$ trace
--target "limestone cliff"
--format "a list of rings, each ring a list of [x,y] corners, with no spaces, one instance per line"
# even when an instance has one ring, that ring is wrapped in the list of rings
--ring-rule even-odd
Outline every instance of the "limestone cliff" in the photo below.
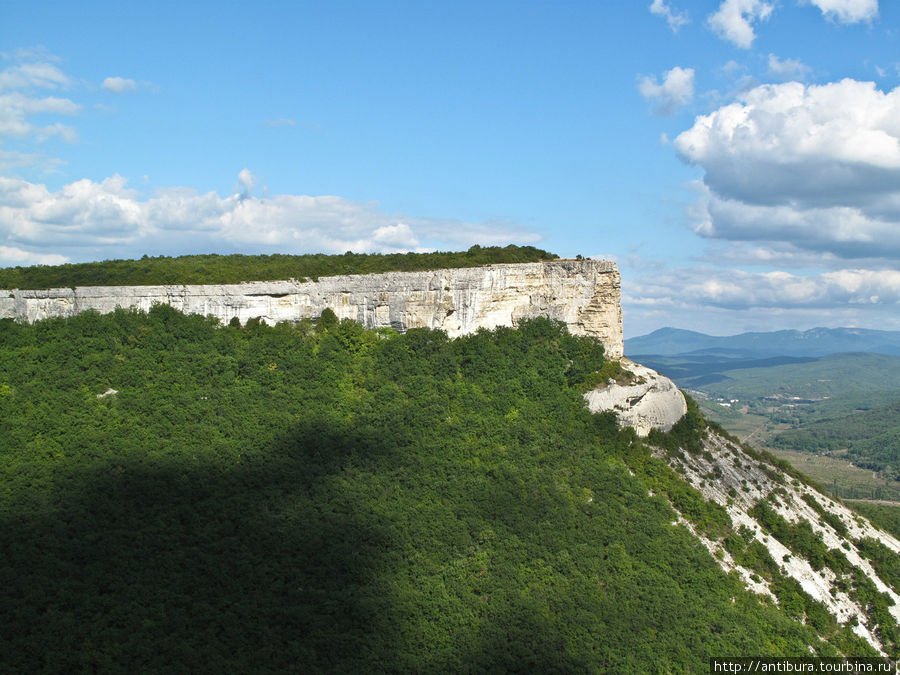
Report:
[[[47,318],[70,316],[89,309],[107,313],[118,307],[147,310],[155,303],[169,304],[182,312],[213,316],[226,323],[236,316],[243,324],[252,317],[271,324],[317,317],[328,307],[340,318],[351,318],[370,328],[391,327],[401,331],[416,327],[441,328],[453,337],[484,328],[515,325],[519,320],[543,315],[566,323],[572,333],[600,338],[610,358],[623,356],[622,313],[620,303],[620,277],[615,263],[580,259],[544,262],[381,274],[323,277],[316,281],[295,281],[251,282],[227,285],[186,285],[91,287],[0,291],[0,318],[13,318],[30,322]]]
[[[678,422],[687,411],[687,405],[684,397],[673,381],[651,369],[624,358],[620,360],[624,368],[632,374],[632,380],[625,384],[611,383],[583,394],[589,409],[593,412],[611,410],[615,412],[621,426],[633,427],[639,436],[646,437],[652,428],[667,432]]]

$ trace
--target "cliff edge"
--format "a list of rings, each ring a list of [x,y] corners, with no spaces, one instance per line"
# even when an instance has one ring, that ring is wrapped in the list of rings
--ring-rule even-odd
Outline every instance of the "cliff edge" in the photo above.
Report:
[[[572,333],[601,339],[609,358],[622,358],[623,346],[620,277],[616,264],[608,261],[580,260],[556,260],[545,262],[489,265],[483,267],[323,277],[316,281],[281,281],[212,285],[117,286],[0,291],[0,317],[30,322],[47,318],[72,316],[83,311],[113,312],[117,307],[147,310],[156,303],[167,304],[183,312],[214,316],[225,324],[235,317],[242,323],[254,318],[269,324],[318,318],[327,307],[340,318],[351,318],[370,328],[391,327],[401,332],[415,327],[440,328],[453,337],[485,328],[514,325],[522,319],[544,316],[565,322]]]

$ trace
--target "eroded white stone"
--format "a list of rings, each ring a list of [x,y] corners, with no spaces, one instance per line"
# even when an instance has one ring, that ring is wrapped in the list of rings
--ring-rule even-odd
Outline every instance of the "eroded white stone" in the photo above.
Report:
[[[621,358],[622,367],[634,374],[632,384],[619,384],[611,383],[604,387],[595,389],[584,394],[589,408],[594,413],[611,410],[615,412],[621,426],[633,427],[639,436],[646,437],[653,428],[668,432],[687,411],[687,406],[683,395],[673,381],[649,368],[633,362],[626,358]]]
[[[616,265],[608,261],[580,260],[560,260],[534,263],[489,265],[482,267],[378,274],[323,277],[316,281],[280,281],[217,285],[123,286],[0,291],[0,318],[12,318],[29,322],[54,317],[68,317],[87,310],[109,313],[118,307],[148,310],[155,303],[167,304],[185,313],[215,316],[225,324],[235,317],[242,323],[256,318],[268,324],[319,317],[324,309],[331,308],[340,319],[351,318],[370,328],[391,327],[403,331],[416,327],[440,328],[453,337],[473,332],[482,327],[512,326],[522,319],[544,316],[565,322],[573,334],[594,336],[603,342],[608,357],[619,358],[623,353],[620,277]]]

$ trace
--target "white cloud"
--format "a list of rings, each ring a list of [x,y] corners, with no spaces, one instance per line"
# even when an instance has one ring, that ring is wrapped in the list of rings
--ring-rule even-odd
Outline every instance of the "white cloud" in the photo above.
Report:
[[[692,101],[694,90],[694,70],[690,68],[683,68],[676,66],[665,73],[662,84],[658,83],[656,78],[646,76],[639,79],[638,84],[638,90],[645,99],[653,104],[655,113],[666,116],[674,115],[678,108]]]
[[[7,60],[13,60],[19,62],[31,61],[32,62],[40,61],[47,62],[58,62],[62,59],[51,52],[45,47],[41,45],[28,47],[21,47],[17,48],[11,52],[0,52],[0,58]]]
[[[712,307],[735,310],[755,308],[788,310],[793,309],[814,309],[851,305],[878,310],[895,310],[900,304],[900,270],[841,269],[812,276],[800,276],[781,271],[759,273],[711,268],[686,268],[648,276],[633,281],[628,287],[628,302],[634,305],[660,308],[695,307]]]
[[[667,22],[669,27],[672,31],[677,33],[679,29],[690,21],[686,12],[681,12],[674,10],[666,4],[665,0],[654,0],[649,8],[650,12],[657,16],[664,18]]]
[[[114,93],[122,93],[136,90],[138,86],[136,82],[133,79],[120,77],[106,77],[101,85],[104,90]]]
[[[22,250],[14,247],[0,246],[0,267],[15,266],[46,265],[57,265],[66,263],[70,260],[64,256],[53,254],[37,254]]]
[[[754,23],[768,19],[774,10],[775,4],[758,0],[723,0],[717,11],[708,17],[708,26],[720,37],[731,42],[738,47],[746,49],[750,48],[755,37],[753,26]]]
[[[381,245],[392,246],[413,250],[419,248],[419,241],[408,224],[401,222],[393,225],[387,225],[376,228],[373,234],[373,239]]]
[[[85,179],[67,185],[54,194],[43,185],[28,183],[27,181],[0,177],[0,231],[6,240],[33,247],[76,245],[87,243],[106,245],[128,242],[149,230],[145,215],[136,200],[134,191],[127,189],[125,180],[118,175],[98,183]]]
[[[737,101],[696,119],[693,127],[675,138],[674,147],[683,160],[704,169],[704,195],[695,214],[695,229],[704,236],[747,241],[783,241],[804,249],[830,252],[843,257],[874,256],[900,258],[900,88],[884,94],[873,83],[848,80],[814,87],[793,83],[755,87]]]
[[[736,267],[755,266],[786,268],[821,268],[840,269],[846,266],[847,261],[831,253],[804,250],[786,242],[730,242],[718,243],[710,247],[702,254],[696,257],[699,262]],[[867,268],[884,268],[890,265],[882,259],[872,258],[854,259],[854,263]]]
[[[78,133],[73,127],[59,123],[52,124],[36,128],[34,135],[35,139],[39,142],[43,142],[52,137],[58,137],[67,143],[75,143],[78,139]]]
[[[900,317],[896,271],[874,273],[866,270],[845,270],[809,277],[786,274],[753,274],[710,268],[702,269],[675,270],[662,274],[656,273],[643,278],[623,280],[623,310],[627,337],[644,334],[662,326],[676,326],[718,335],[734,334],[746,331],[813,328],[819,326],[866,326],[889,330],[900,330]]]
[[[237,191],[240,196],[245,199],[250,196],[256,184],[257,180],[250,170],[245,168],[238,173],[238,186]]]
[[[58,135],[70,143],[77,139],[77,134],[73,128],[58,123],[42,126],[36,126],[29,121],[30,117],[40,114],[76,115],[82,107],[68,99],[55,97],[35,98],[19,92],[0,94],[0,137],[6,136],[18,138],[33,137],[40,141]]]
[[[687,212],[696,233],[717,242],[699,258],[710,267],[661,271],[629,281],[625,306],[631,321],[643,328],[691,323],[695,329],[716,333],[757,328],[762,323],[771,328],[825,325],[866,325],[900,329],[900,88],[887,92],[878,90],[873,83],[848,80],[822,85],[805,85],[799,82],[758,86],[739,95],[735,101],[696,118],[692,126],[672,142],[681,159],[704,170],[704,177],[692,185],[700,195]],[[750,265],[773,271],[749,272],[734,268]],[[810,276],[783,270],[826,270]]]
[[[877,17],[879,11],[878,0],[811,0],[812,4],[819,8],[826,18],[842,23],[856,23],[864,21],[871,21]]]
[[[70,83],[70,79],[54,65],[44,62],[27,63],[10,67],[0,71],[0,91],[11,89],[25,89],[38,88],[53,89],[67,87]]]
[[[900,88],[884,94],[872,83],[846,79],[836,83],[808,86],[795,82],[776,85],[761,85],[742,95],[740,100],[696,119],[694,126],[676,139],[676,147],[685,160],[709,168],[726,169],[729,162],[740,161],[742,171],[752,168],[748,180],[754,184],[761,180],[768,182],[759,169],[773,170],[778,165],[790,164],[793,170],[824,162],[830,166],[825,174],[832,174],[827,190],[846,183],[849,177],[855,185],[859,177],[836,170],[841,166],[852,174],[854,169],[867,167],[888,171],[900,169]],[[723,177],[736,190],[741,180]],[[816,182],[828,176],[818,175]]]
[[[277,195],[267,199],[250,195],[256,180],[248,170],[241,171],[235,193],[223,198],[213,192],[202,194],[188,188],[168,188],[144,199],[118,175],[99,182],[79,180],[51,193],[44,185],[0,176],[0,238],[25,251],[85,259],[104,257],[139,256],[144,253],[219,252],[342,252],[346,250],[384,252],[464,247],[474,244],[536,243],[539,238],[533,232],[495,223],[474,224],[448,219],[404,217],[385,213],[374,203],[357,202],[333,196]]]
[[[769,54],[768,59],[768,71],[769,75],[782,80],[795,79],[803,79],[810,73],[810,68],[804,64],[798,59],[791,59],[789,58],[782,60],[773,54]]]
[[[881,257],[900,258],[900,221],[868,216],[861,209],[842,206],[823,208],[799,208],[789,205],[756,205],[734,200],[723,199],[711,194],[705,207],[706,215],[695,222],[695,230],[700,236],[750,242],[787,242],[800,249],[832,254],[844,258]],[[702,213],[702,208],[695,213]]]
[[[0,141],[4,137],[23,139],[29,138],[41,142],[53,137],[58,137],[67,142],[75,142],[78,133],[71,127],[58,122],[41,126],[33,124],[29,119],[36,115],[76,115],[82,107],[69,99],[54,96],[42,97],[35,95],[34,90],[67,88],[71,83],[69,77],[50,62],[52,56],[40,49],[35,51],[19,50],[11,57],[16,59],[37,58],[34,62],[16,64],[0,71]]]

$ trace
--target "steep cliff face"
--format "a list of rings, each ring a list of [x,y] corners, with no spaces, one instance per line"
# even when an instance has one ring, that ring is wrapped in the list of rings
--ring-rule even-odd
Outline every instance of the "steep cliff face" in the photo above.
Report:
[[[118,307],[148,310],[155,303],[168,304],[183,312],[214,316],[226,323],[236,316],[242,323],[255,317],[269,324],[317,317],[328,307],[339,317],[356,320],[369,328],[390,327],[403,331],[416,327],[441,328],[453,337],[483,328],[513,325],[522,319],[543,316],[564,321],[573,334],[594,336],[603,342],[609,357],[618,358],[623,354],[622,316],[620,302],[620,276],[614,263],[606,261],[559,260],[539,263],[489,265],[485,267],[327,277],[314,281],[252,282],[228,285],[125,286],[0,291],[0,318],[13,318],[30,322],[46,318],[71,316],[88,309],[106,313]]]

